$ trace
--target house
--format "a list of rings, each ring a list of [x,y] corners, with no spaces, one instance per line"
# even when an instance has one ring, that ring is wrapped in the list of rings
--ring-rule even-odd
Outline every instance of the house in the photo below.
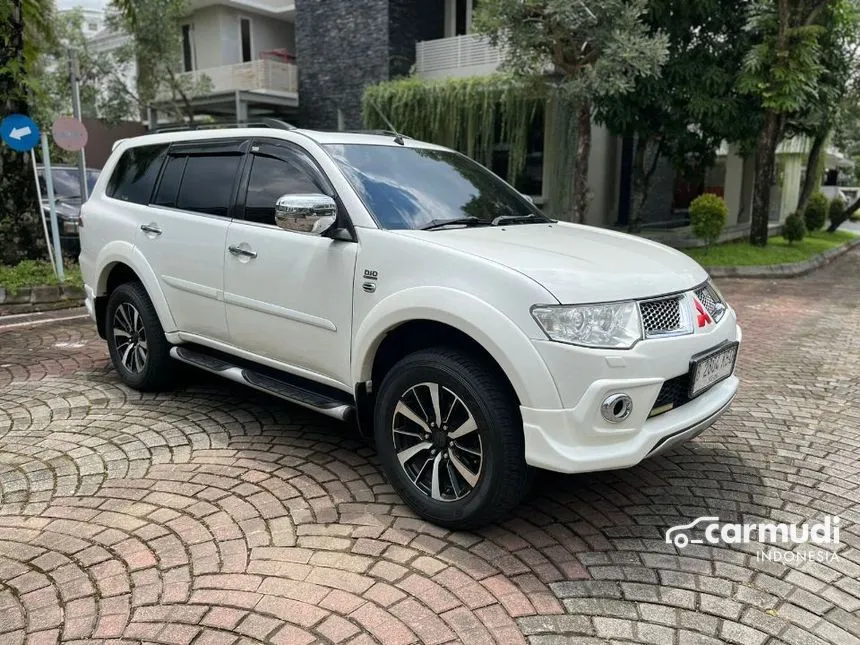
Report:
[[[287,0],[189,0],[189,16],[178,27],[182,37],[180,70],[190,80],[209,79],[207,92],[190,97],[195,113],[206,114],[216,118],[246,121],[261,117],[295,119],[298,103],[298,74],[295,55],[296,47],[295,30],[296,8],[294,2]],[[149,117],[150,123],[158,123],[160,107],[166,107],[170,98],[165,96],[154,107]]]

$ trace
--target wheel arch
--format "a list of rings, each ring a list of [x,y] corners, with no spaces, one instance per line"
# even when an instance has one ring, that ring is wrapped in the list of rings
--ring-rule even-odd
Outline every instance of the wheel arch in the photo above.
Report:
[[[420,287],[395,294],[381,301],[365,318],[356,333],[353,348],[353,372],[360,422],[365,415],[363,411],[373,399],[365,387],[369,381],[377,388],[382,374],[401,357],[420,349],[449,343],[481,353],[495,366],[510,386],[520,405],[541,408],[558,408],[561,404],[554,380],[531,341],[515,323],[488,303],[473,296],[457,290],[433,287]],[[425,303],[445,303],[444,309]]]
[[[100,253],[97,263],[98,268],[94,287],[96,318],[99,333],[104,339],[104,315],[111,292],[121,284],[134,281],[142,284],[154,306],[164,332],[175,331],[176,326],[156,276],[151,267],[136,247],[126,242],[115,242],[104,247]]]

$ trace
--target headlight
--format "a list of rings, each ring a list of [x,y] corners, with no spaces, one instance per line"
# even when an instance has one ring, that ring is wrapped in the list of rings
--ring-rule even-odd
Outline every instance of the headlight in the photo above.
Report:
[[[639,313],[636,302],[625,302],[572,306],[537,306],[532,309],[532,315],[550,339],[561,342],[599,348],[629,349],[641,338],[641,326]]]

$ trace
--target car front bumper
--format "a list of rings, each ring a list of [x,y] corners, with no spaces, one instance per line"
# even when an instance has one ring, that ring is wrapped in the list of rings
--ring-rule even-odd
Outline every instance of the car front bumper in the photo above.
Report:
[[[726,315],[708,332],[641,342],[630,350],[594,350],[546,341],[534,341],[552,374],[563,405],[560,409],[540,409],[521,407],[524,428],[526,460],[530,465],[559,472],[570,473],[626,468],[696,436],[713,424],[729,407],[738,389],[739,379],[733,374],[693,399],[667,412],[650,417],[652,409],[664,382],[687,373],[691,357],[726,342],[740,341],[742,333],[730,308]],[[631,416],[619,423],[612,423],[603,418],[600,408],[606,397],[619,393],[627,394],[633,402]]]

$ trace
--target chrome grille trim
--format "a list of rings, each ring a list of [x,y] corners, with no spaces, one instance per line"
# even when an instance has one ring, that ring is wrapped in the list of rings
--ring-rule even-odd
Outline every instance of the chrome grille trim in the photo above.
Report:
[[[705,309],[711,316],[715,322],[719,321],[722,316],[725,312],[726,308],[724,303],[717,292],[709,283],[705,283],[694,290],[694,294],[702,304]]]
[[[644,338],[655,338],[691,334],[693,330],[686,293],[670,296],[640,301],[638,303]]]

